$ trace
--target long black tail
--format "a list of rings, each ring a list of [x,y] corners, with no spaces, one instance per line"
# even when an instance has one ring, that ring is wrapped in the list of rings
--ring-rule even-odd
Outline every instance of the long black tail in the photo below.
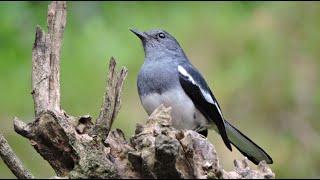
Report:
[[[251,140],[228,122],[224,121],[225,122],[225,126],[228,138],[233,145],[245,156],[255,164],[257,165],[260,161],[265,160],[267,164],[272,164],[273,162],[272,158],[260,147]]]

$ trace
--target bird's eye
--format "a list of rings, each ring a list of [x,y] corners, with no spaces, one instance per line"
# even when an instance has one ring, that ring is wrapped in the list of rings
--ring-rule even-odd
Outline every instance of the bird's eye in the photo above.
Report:
[[[160,33],[159,32],[158,37],[163,39],[164,37],[165,39],[165,34],[164,33]]]

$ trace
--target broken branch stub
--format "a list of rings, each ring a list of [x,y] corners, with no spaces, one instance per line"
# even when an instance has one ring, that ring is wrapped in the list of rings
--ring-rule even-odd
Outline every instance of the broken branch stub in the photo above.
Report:
[[[101,108],[99,116],[96,121],[96,124],[94,128],[93,134],[99,136],[104,142],[107,137],[113,123],[113,122],[117,115],[120,109],[121,103],[121,93],[123,84],[128,72],[126,68],[124,67],[123,66],[119,73],[116,72],[116,63],[115,58],[111,57],[109,65],[109,71],[108,76],[104,98]]]
[[[32,51],[32,93],[34,101],[35,109],[35,115],[44,110],[53,110],[60,113],[60,55],[64,29],[66,24],[66,2],[54,1],[48,7],[47,25],[48,23],[48,33],[45,33],[38,25],[36,28],[36,36]]]
[[[66,2],[59,2],[57,1],[50,4],[49,7],[47,20],[48,26],[48,34],[50,37],[51,52],[50,57],[50,65],[51,73],[49,77],[49,103],[51,107],[52,110],[57,110],[59,113],[60,109],[60,58],[63,35],[66,23],[66,13],[67,15],[66,6]]]

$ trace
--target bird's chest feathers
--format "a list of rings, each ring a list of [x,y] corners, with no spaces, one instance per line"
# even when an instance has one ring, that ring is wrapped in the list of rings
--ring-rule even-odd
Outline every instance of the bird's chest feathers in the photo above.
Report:
[[[178,79],[176,67],[170,68],[162,63],[155,63],[151,65],[145,64],[139,74],[138,79],[138,88],[140,95],[144,95],[146,93],[156,93],[161,94],[171,88],[175,86],[176,86],[179,81]],[[174,66],[172,63],[170,66]]]
[[[179,110],[181,109],[183,102],[188,101],[188,99],[186,99],[176,90],[168,90],[168,91],[161,93],[154,92],[146,95],[143,95],[141,98],[142,103],[146,110],[149,115],[153,112],[153,110],[157,108],[160,104],[163,104],[168,107],[169,106],[175,106],[176,109]],[[185,104],[188,105],[188,104],[189,103]]]

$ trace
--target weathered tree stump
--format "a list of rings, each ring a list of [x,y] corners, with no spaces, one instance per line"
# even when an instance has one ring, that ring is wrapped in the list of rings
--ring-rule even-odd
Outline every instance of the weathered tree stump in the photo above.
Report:
[[[122,68],[118,74],[116,70],[116,61],[112,57],[110,61],[106,90],[99,116],[94,123],[90,116],[74,117],[62,110],[60,104],[60,53],[64,29],[66,24],[66,2],[53,2],[49,5],[47,18],[48,24],[48,33],[46,33],[37,25],[35,39],[32,54],[32,92],[35,110],[35,121],[25,124],[17,118],[14,119],[14,129],[17,133],[30,140],[31,144],[42,157],[47,160],[56,173],[58,178],[64,177],[69,178],[226,178],[275,178],[274,174],[264,161],[260,163],[257,170],[250,169],[246,159],[242,161],[235,161],[235,170],[228,172],[222,169],[214,147],[206,138],[191,130],[178,130],[171,127],[170,107],[159,106],[151,115],[145,125],[137,124],[135,133],[128,142],[120,129],[109,131],[119,111],[121,102],[121,91],[127,72],[126,68]],[[34,178],[30,172],[24,168],[22,164],[13,152],[4,137],[0,135],[0,155],[4,161],[17,178]]]

